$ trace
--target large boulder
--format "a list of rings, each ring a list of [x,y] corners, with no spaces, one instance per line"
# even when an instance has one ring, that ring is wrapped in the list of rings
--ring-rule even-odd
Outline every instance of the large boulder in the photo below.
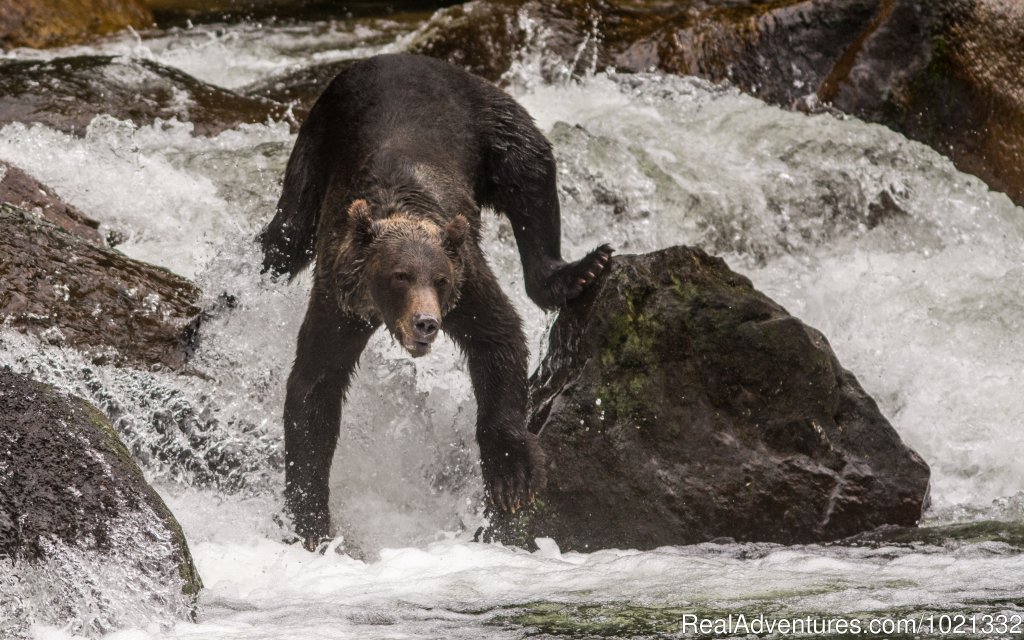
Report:
[[[202,585],[180,526],[157,493],[149,485],[103,414],[85,401],[0,368],[0,562],[15,579],[0,582],[0,600],[10,604],[11,624],[32,622],[71,627],[71,631],[93,634],[108,632],[126,622],[149,623],[151,614],[189,619],[194,613],[195,597]],[[13,635],[16,627],[5,630]]]
[[[793,317],[718,259],[692,248],[676,247],[648,254],[616,257],[611,273],[583,298],[563,310],[551,331],[549,350],[531,381],[534,405],[529,424],[548,454],[548,486],[536,505],[510,517],[495,517],[487,536],[526,546],[536,537],[553,537],[563,549],[644,548],[724,539],[797,543],[838,539],[887,524],[914,526],[927,503],[930,469],[901,439],[851,373],[840,365],[823,335]]]
[[[154,19],[142,0],[0,0],[0,49],[19,47],[43,48],[71,44],[131,27],[141,29],[149,26]]]
[[[0,204],[0,280],[0,322],[24,332],[32,333],[53,344],[74,347],[90,354],[94,362],[138,365],[179,369],[185,365],[194,349],[201,313],[197,303],[201,293],[193,283],[164,269],[133,260],[117,251],[90,242],[30,213],[7,204]]]
[[[214,135],[242,124],[285,119],[287,110],[283,105],[261,97],[248,97],[201,81],[181,71],[150,60],[119,57],[82,55],[46,61],[20,60],[0,62],[0,125],[13,122],[41,123],[59,130],[80,135],[97,115],[106,114],[141,125],[150,125],[158,118],[193,123],[196,135]]]

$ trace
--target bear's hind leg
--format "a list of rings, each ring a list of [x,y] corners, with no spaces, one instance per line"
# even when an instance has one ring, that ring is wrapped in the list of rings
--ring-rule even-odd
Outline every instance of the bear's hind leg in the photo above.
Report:
[[[611,245],[605,244],[592,251],[579,261],[568,263],[555,264],[540,282],[541,292],[550,306],[536,303],[543,308],[562,306],[581,295],[597,278],[606,268],[611,258],[613,251]]]
[[[528,387],[527,374],[529,355],[519,316],[480,256],[481,267],[467,276],[458,305],[445,319],[443,329],[466,354],[477,404],[477,439],[481,452],[482,469],[488,502],[499,509],[513,511],[532,500],[533,496],[543,488],[545,480],[544,455],[536,436],[527,430]]]
[[[339,434],[342,402],[361,353],[376,327],[358,318],[344,315],[320,301],[315,289],[299,335],[296,358],[288,380],[284,414],[286,481],[285,491],[286,509],[293,519],[294,527],[307,549],[313,550],[330,535],[329,480],[332,459]]]
[[[491,177],[481,201],[509,217],[521,256],[527,293],[533,302],[544,309],[556,309],[577,297],[596,280],[609,264],[613,250],[608,244],[603,244],[578,261],[566,262],[561,258],[560,237],[560,212],[556,183],[556,165],[548,143],[526,117],[525,123],[520,128],[521,139],[506,139],[494,149],[515,149],[516,153],[492,151],[487,169]]]

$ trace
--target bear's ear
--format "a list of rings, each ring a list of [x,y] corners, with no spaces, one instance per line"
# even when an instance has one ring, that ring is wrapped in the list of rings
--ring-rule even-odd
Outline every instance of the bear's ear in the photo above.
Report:
[[[377,229],[377,225],[373,217],[372,209],[367,201],[363,199],[357,199],[351,203],[347,210],[349,222],[353,231],[353,235],[357,242],[364,244],[369,244],[374,239]]]
[[[461,214],[457,214],[444,228],[446,248],[453,252],[458,252],[464,243],[469,234],[470,226],[469,222],[465,216]]]

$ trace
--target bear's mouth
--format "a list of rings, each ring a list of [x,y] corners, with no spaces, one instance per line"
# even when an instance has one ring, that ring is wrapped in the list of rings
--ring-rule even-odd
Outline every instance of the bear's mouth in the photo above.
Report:
[[[411,339],[403,339],[401,342],[402,346],[414,357],[421,357],[428,354],[431,350],[432,344],[431,342]]]

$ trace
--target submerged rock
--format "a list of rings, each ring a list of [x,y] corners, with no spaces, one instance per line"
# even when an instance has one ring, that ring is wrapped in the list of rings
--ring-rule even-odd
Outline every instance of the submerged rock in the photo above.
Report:
[[[0,49],[9,49],[15,47],[45,48],[81,42],[130,27],[141,29],[153,23],[152,15],[142,0],[0,0]]]
[[[196,595],[202,586],[180,526],[157,493],[152,489],[103,414],[80,398],[63,395],[51,387],[0,368],[0,514],[0,559],[18,579],[0,587],[0,598],[20,603],[21,614],[35,622],[60,625],[71,624],[77,631],[106,633],[127,620],[148,623],[146,613],[191,618]]]
[[[73,206],[65,202],[49,188],[21,169],[0,159],[0,202],[6,202],[16,207],[36,213],[42,218],[79,237],[101,245],[103,240],[98,231],[99,223]]]
[[[90,353],[96,363],[108,362],[176,368],[183,367],[192,353],[200,320],[199,289],[192,283],[164,269],[133,260],[116,251],[89,242],[29,213],[6,204],[0,204],[0,283],[0,322],[24,332],[30,332],[53,344],[70,346]]]
[[[47,61],[8,61],[0,64],[0,125],[13,122],[42,123],[59,130],[81,135],[96,115],[106,114],[141,125],[150,125],[156,119],[190,121],[197,135],[213,135],[245,123],[263,123],[284,118],[287,110],[283,105],[264,98],[248,97],[203,82],[181,71],[152,61],[104,56],[75,56]]]
[[[547,452],[549,486],[536,505],[510,518],[497,518],[487,536],[526,546],[536,537],[553,537],[563,549],[646,548],[719,539],[795,543],[838,539],[887,524],[914,526],[920,518],[928,496],[929,468],[901,439],[851,373],[841,367],[824,336],[790,315],[719,260],[697,249],[677,247],[649,254],[617,257],[610,275],[582,299],[562,311],[551,331],[548,353],[531,380],[534,403],[530,425]]]

